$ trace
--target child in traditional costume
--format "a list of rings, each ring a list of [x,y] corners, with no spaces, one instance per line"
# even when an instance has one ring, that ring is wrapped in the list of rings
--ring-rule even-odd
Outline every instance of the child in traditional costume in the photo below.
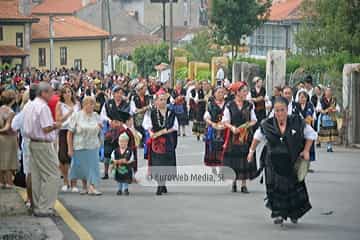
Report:
[[[133,175],[134,171],[133,170],[135,161],[132,150],[128,146],[129,141],[129,137],[124,131],[119,137],[119,147],[114,151],[115,158],[112,162],[112,166],[114,174],[114,177],[118,184],[118,188],[117,195],[122,195],[122,193],[129,196],[128,184],[132,183]]]

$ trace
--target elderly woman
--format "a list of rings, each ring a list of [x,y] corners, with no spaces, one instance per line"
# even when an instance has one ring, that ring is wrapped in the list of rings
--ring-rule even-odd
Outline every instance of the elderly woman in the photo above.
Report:
[[[99,160],[99,148],[101,144],[100,135],[101,129],[100,118],[98,114],[93,111],[96,103],[94,98],[90,96],[86,96],[83,100],[82,110],[73,114],[70,118],[67,136],[68,150],[68,155],[73,158],[71,165],[70,174],[71,186],[73,190],[76,186],[76,179],[82,179],[83,187],[81,194],[98,195],[103,194],[96,189],[100,179]]]
[[[224,156],[224,165],[233,169],[236,175],[233,183],[232,190],[233,192],[237,192],[237,180],[241,180],[241,193],[249,193],[246,184],[246,180],[255,178],[257,174],[257,169],[256,162],[249,163],[246,159],[252,139],[252,128],[257,122],[253,104],[246,100],[249,91],[245,83],[238,82],[232,87],[235,92],[235,99],[227,103],[222,120],[222,122],[225,126],[227,128],[225,133]]]
[[[12,130],[11,126],[12,120],[15,114],[11,108],[16,100],[16,95],[15,91],[11,90],[7,90],[2,92],[0,102],[1,100],[0,115],[0,151],[1,155],[0,164],[0,184],[5,188],[11,188],[13,185],[12,181],[13,173],[18,167],[17,150],[17,138],[16,133]]]
[[[265,172],[267,201],[266,206],[272,211],[271,216],[274,220],[274,224],[282,224],[288,217],[293,223],[297,223],[298,219],[311,209],[306,186],[304,181],[299,181],[295,169],[295,163],[301,155],[304,160],[309,161],[310,157],[310,149],[313,142],[317,137],[316,132],[312,129],[310,125],[306,124],[302,117],[296,114],[288,115],[288,101],[282,97],[277,97],[274,102],[274,117],[269,118],[262,122],[259,129],[255,133],[253,141],[247,158],[249,162],[252,162],[256,146],[261,142],[265,142],[267,147],[267,152]]]
[[[324,94],[317,105],[316,110],[321,113],[319,121],[320,128],[319,133],[319,142],[327,144],[327,152],[333,152],[333,148],[332,144],[336,141],[339,135],[336,117],[336,113],[340,111],[340,107],[338,106],[336,98],[333,95],[331,87],[327,87],[324,92]]]
[[[72,90],[69,86],[66,86],[61,89],[60,95],[60,99],[56,106],[56,121],[62,123],[62,126],[59,132],[59,149],[58,154],[60,165],[60,170],[62,174],[64,183],[63,187],[60,189],[64,192],[70,190],[70,185],[68,179],[68,175],[69,167],[72,159],[68,156],[67,137],[69,119],[74,112],[78,112],[80,110],[80,106],[78,102],[76,102],[74,94]]]

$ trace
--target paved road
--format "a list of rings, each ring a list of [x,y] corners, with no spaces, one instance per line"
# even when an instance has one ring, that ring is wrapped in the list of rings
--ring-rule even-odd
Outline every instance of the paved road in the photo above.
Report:
[[[339,240],[360,239],[360,177],[360,151],[336,148],[333,154],[326,153],[322,148],[318,153],[318,160],[312,167],[317,171],[306,178],[313,208],[305,217],[301,219],[298,225],[286,224],[284,228],[273,225],[269,216],[270,212],[263,205],[264,187],[256,179],[248,185],[252,194],[230,193],[230,187],[170,187],[168,196],[154,196],[155,189],[136,185],[130,185],[131,197],[116,196],[116,183],[112,180],[102,181],[100,189],[105,194],[100,197],[81,196],[68,193],[60,195],[60,199],[76,218],[91,234],[96,239],[185,239],[189,240],[218,239],[277,239],[307,240],[314,239],[335,239]],[[196,141],[194,137],[182,137],[179,141],[179,146],[177,150],[179,165],[202,164],[203,144]],[[141,159],[139,164],[144,165],[145,161]]]

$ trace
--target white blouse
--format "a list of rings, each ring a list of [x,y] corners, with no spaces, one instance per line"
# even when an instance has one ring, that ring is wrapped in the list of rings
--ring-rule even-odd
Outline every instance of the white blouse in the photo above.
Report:
[[[304,132],[303,132],[305,139],[310,140],[316,141],[314,140],[316,140],[318,136],[317,133],[310,125],[306,124],[305,129],[304,127]],[[261,142],[265,142],[266,140],[266,139],[265,135],[261,132],[260,128],[258,128],[255,133],[253,138]]]
[[[69,113],[70,111],[71,107],[66,104],[62,102],[59,102],[61,111],[63,116]],[[69,122],[71,118],[71,116],[69,116],[62,124],[61,130],[62,129],[68,129]],[[81,104],[77,103],[73,106],[73,113],[72,115],[76,112],[80,111],[81,109],[80,105]]]
[[[69,131],[73,132],[73,142],[74,150],[90,149],[94,149],[99,148],[101,144],[100,135],[101,130],[100,125],[101,122],[98,114],[94,112],[90,116],[82,111],[74,113],[69,121]]]
[[[150,111],[147,111],[144,116],[144,119],[142,125],[145,130],[150,131],[153,127],[150,114]],[[176,117],[175,116],[175,120],[172,127],[171,126],[171,130],[173,130],[177,131],[178,129],[178,121]]]
[[[226,108],[225,106],[222,120],[222,123],[230,123],[231,121],[231,116],[230,111],[227,106]],[[257,118],[253,107],[250,114],[250,117],[251,121],[256,121],[257,123]],[[238,109],[241,110],[241,108]]]

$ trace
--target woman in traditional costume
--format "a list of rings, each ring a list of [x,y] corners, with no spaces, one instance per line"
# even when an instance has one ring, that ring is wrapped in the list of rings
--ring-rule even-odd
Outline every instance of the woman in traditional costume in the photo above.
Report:
[[[138,83],[135,89],[136,89],[136,93],[134,94],[130,103],[130,110],[131,114],[133,114],[134,125],[136,130],[140,132],[142,135],[142,139],[140,145],[141,146],[143,146],[145,138],[145,131],[142,125],[145,113],[149,109],[150,103],[150,96],[146,95],[147,86],[143,83]]]
[[[223,123],[221,122],[222,120],[225,104],[224,95],[225,93],[223,87],[219,87],[214,90],[214,97],[209,99],[207,110],[204,115],[204,119],[207,124],[207,127],[205,135],[205,154],[204,161],[206,166],[216,167],[222,165],[222,156],[224,140],[224,136],[225,128]]]
[[[333,152],[332,144],[337,140],[339,134],[338,129],[336,117],[336,112],[338,112],[341,110],[337,104],[336,98],[332,96],[332,91],[330,87],[327,87],[322,98],[321,97],[320,102],[317,107],[317,111],[321,113],[319,122],[320,126],[319,137],[319,141],[322,143],[327,143],[327,152]]]
[[[255,85],[250,91],[252,101],[254,104],[255,108],[255,112],[257,119],[258,122],[256,123],[260,124],[262,120],[266,118],[266,112],[265,103],[266,91],[264,87],[263,86],[263,82],[261,78],[259,77],[255,77],[253,81],[255,84]]]
[[[149,132],[150,138],[147,142],[147,154],[148,164],[150,172],[150,176],[157,181],[158,186],[157,187],[156,195],[162,195],[163,193],[167,193],[166,180],[171,180],[171,177],[176,175],[176,155],[175,151],[177,144],[177,138],[178,122],[174,111],[167,107],[168,94],[162,89],[161,89],[156,93],[155,106],[144,116],[143,128]]]
[[[314,128],[314,124],[316,117],[315,109],[311,101],[310,100],[309,96],[306,91],[302,90],[298,93],[298,102],[299,106],[298,107],[300,116],[304,119],[306,123]],[[310,150],[310,161],[315,161],[316,159],[315,150],[315,146],[313,143]],[[313,172],[313,170],[309,168],[309,172]]]
[[[241,180],[241,193],[249,193],[246,184],[246,180],[251,179],[257,176],[257,167],[255,161],[249,163],[246,159],[252,139],[252,128],[257,122],[256,116],[254,110],[253,104],[246,100],[248,92],[248,88],[244,82],[238,82],[231,87],[235,93],[235,99],[227,103],[222,121],[226,127],[224,149],[224,165],[233,169],[236,175],[232,188],[233,193],[237,191],[237,180]]]
[[[171,92],[171,96],[174,104],[174,110],[179,124],[178,135],[179,137],[181,134],[186,137],[185,129],[189,122],[187,106],[186,99],[185,101],[186,94],[186,90],[182,87],[181,82],[178,82],[175,87]]]
[[[201,82],[197,82],[194,89],[190,91],[190,106],[193,112],[194,119],[192,131],[195,136],[196,136],[198,141],[199,141],[201,136],[204,134],[205,128],[205,122],[203,118],[206,109],[206,105],[205,96],[202,86]]]
[[[310,149],[313,142],[317,137],[317,135],[310,125],[306,124],[303,118],[296,114],[288,115],[288,101],[282,97],[277,97],[274,102],[274,117],[269,118],[262,122],[259,129],[255,132],[253,141],[247,158],[249,162],[253,162],[254,154],[257,145],[261,142],[265,142],[267,147],[267,153],[265,171],[267,201],[266,205],[271,211],[271,218],[273,218],[275,224],[282,224],[288,217],[294,223],[311,209],[307,189],[304,180],[299,182],[295,168],[295,163],[301,155],[304,161],[309,161],[310,157]]]

